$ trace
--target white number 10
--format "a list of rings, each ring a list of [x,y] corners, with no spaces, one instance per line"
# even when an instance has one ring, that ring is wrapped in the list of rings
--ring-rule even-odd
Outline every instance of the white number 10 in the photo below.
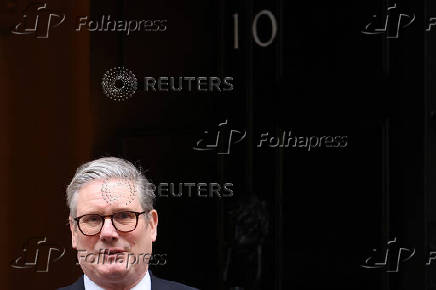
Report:
[[[266,47],[270,45],[276,37],[277,31],[277,22],[275,17],[271,11],[267,10],[262,10],[255,15],[252,26],[252,32],[255,43],[262,47]],[[271,36],[267,41],[263,41],[258,37],[257,27],[258,19],[263,15],[267,16],[271,22]],[[239,49],[239,17],[238,13],[233,14],[234,26],[234,49]]]

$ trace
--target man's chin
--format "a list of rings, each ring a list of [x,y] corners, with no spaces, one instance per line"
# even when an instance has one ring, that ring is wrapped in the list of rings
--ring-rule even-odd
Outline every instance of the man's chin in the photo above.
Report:
[[[127,268],[125,263],[106,263],[104,264],[90,265],[90,268],[89,265],[87,271],[83,271],[90,273],[86,275],[91,276],[96,276],[102,279],[104,279],[108,281],[117,281],[121,279],[126,276],[131,269],[131,265]]]

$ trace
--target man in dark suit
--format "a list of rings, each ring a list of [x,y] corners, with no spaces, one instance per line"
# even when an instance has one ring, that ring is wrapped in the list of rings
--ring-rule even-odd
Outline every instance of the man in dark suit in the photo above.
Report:
[[[167,289],[182,290],[195,289],[176,282],[164,280],[153,276],[148,268],[150,262],[153,257],[152,252],[152,243],[156,241],[158,220],[157,211],[152,207],[155,196],[153,186],[146,178],[133,164],[120,158],[106,157],[89,162],[78,168],[75,175],[67,188],[67,202],[70,209],[69,223],[72,235],[72,247],[77,250],[77,257],[84,274],[75,283],[60,289],[81,289],[90,290],[105,289],[160,290]]]
[[[151,289],[154,290],[187,290],[191,289],[193,290],[197,288],[195,288],[189,287],[185,285],[172,281],[161,279],[151,274],[151,270],[150,272],[151,282]],[[82,275],[76,282],[68,286],[57,289],[60,290],[84,290],[86,289],[84,285],[84,279]]]

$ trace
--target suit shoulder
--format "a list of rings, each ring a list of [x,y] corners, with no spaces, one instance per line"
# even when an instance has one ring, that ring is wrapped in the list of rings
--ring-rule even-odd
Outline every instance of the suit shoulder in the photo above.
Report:
[[[73,284],[65,286],[65,287],[58,288],[57,290],[85,290],[83,278],[83,275],[77,279]]]

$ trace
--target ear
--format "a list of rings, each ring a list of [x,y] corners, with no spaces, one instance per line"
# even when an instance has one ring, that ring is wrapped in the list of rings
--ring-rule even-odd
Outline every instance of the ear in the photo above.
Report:
[[[70,231],[71,231],[72,239],[72,247],[73,249],[77,249],[77,227],[74,220],[73,220],[70,215],[69,219]]]
[[[151,233],[152,241],[155,242],[157,237],[157,232],[158,218],[158,214],[156,210],[154,209],[148,213],[148,225],[149,223]]]

